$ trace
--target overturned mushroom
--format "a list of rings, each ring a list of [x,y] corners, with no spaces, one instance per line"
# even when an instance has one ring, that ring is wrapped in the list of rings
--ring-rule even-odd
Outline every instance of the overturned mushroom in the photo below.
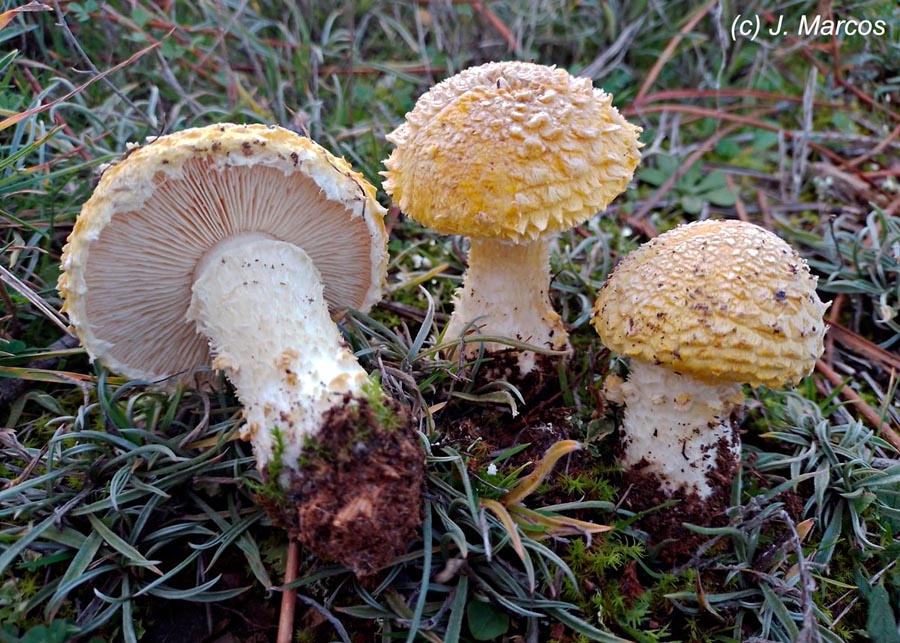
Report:
[[[229,377],[245,409],[241,437],[251,440],[273,516],[313,550],[364,573],[400,552],[418,524],[423,457],[407,414],[371,381],[343,340],[329,313],[351,307],[365,310],[378,300],[387,262],[386,235],[374,188],[344,162],[308,139],[281,128],[226,124],[188,130],[159,138],[133,151],[106,172],[78,218],[63,255],[59,289],[72,324],[89,354],[116,372],[152,381],[184,379],[200,366],[211,364]],[[353,455],[358,441],[364,445],[365,455]],[[331,452],[326,463],[319,454]]]
[[[549,258],[554,234],[579,224],[600,211],[625,189],[640,158],[638,138],[640,129],[628,123],[611,104],[611,96],[593,86],[590,79],[573,77],[564,70],[532,63],[500,62],[470,68],[436,85],[420,98],[404,123],[387,137],[397,147],[386,161],[385,188],[405,214],[441,233],[471,236],[467,271],[444,337],[455,340],[473,322],[482,334],[507,337],[544,348],[569,352],[567,332],[551,304]],[[521,351],[515,360],[520,376],[535,369],[535,352]],[[488,342],[486,350],[497,353],[507,346]]]
[[[610,391],[611,400],[625,403],[624,430],[624,467],[654,478],[664,497],[699,498],[708,516],[714,495],[724,499],[739,462],[740,439],[728,418],[743,402],[742,385],[779,387],[808,375],[823,350],[825,307],[816,294],[816,281],[804,260],[779,237],[756,225],[735,221],[703,221],[681,226],[652,240],[621,261],[597,297],[592,321],[604,344],[618,354],[632,358],[628,381]]]

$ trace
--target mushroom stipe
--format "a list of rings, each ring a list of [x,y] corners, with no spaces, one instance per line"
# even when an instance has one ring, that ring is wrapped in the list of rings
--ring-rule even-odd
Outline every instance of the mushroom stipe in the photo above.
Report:
[[[674,495],[666,491],[666,482],[653,472],[653,465],[644,458],[623,472],[622,489],[628,491],[623,494],[622,506],[636,513],[644,513],[635,525],[646,532],[651,545],[658,546],[660,558],[671,563],[680,562],[692,554],[700,543],[708,540],[709,536],[691,531],[684,527],[684,523],[713,527],[725,526],[729,520],[725,510],[731,505],[731,490],[734,479],[739,473],[739,466],[734,457],[733,441],[723,436],[718,442],[709,446],[708,451],[715,465],[708,475],[712,492],[703,498],[694,490],[683,487]],[[675,499],[676,504],[659,507]]]

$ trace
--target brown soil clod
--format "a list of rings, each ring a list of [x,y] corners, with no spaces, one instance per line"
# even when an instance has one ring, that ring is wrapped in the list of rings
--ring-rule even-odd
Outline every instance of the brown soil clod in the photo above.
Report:
[[[534,367],[529,373],[523,374],[518,365],[519,351],[512,349],[492,352],[488,354],[489,359],[482,362],[474,376],[479,383],[484,383],[501,380],[516,386],[526,401],[551,398],[560,391],[559,372],[558,372],[560,361],[569,359],[564,355],[556,355],[536,354]]]
[[[416,538],[422,521],[422,499],[425,455],[409,414],[399,403],[386,397],[379,403],[389,410],[396,426],[383,426],[368,399],[347,397],[344,404],[329,411],[314,447],[306,450],[300,474],[292,482],[275,520],[320,558],[345,565],[361,577],[372,574],[406,551],[408,544]]]
[[[710,537],[688,530],[682,523],[688,523],[707,527],[727,525],[726,509],[730,506],[731,486],[738,472],[739,462],[735,460],[728,441],[723,438],[717,446],[716,468],[710,475],[710,485],[713,489],[712,495],[701,499],[695,491],[682,488],[674,493],[667,493],[656,474],[644,471],[639,466],[624,473],[623,488],[629,490],[623,505],[634,512],[642,512],[674,499],[680,501],[675,505],[652,511],[638,520],[636,524],[649,535],[651,544],[660,545],[659,558],[671,563],[680,562],[690,557],[699,545]]]
[[[469,467],[473,472],[504,450],[523,444],[528,447],[504,461],[505,466],[514,467],[538,461],[550,446],[561,440],[572,439],[581,440],[583,436],[574,430],[567,418],[575,410],[567,407],[546,408],[537,414],[514,417],[507,410],[488,407],[474,408],[462,406],[458,408],[451,408],[441,424],[445,442],[455,445],[470,455]],[[575,452],[569,459],[587,455],[581,452]]]

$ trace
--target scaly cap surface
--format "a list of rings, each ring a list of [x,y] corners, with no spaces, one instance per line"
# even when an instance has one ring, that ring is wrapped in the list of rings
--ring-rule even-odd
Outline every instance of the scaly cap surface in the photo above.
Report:
[[[380,299],[387,263],[387,238],[383,222],[384,210],[375,199],[375,189],[347,163],[309,139],[285,129],[273,126],[220,124],[173,133],[136,148],[104,172],[91,198],[84,205],[63,253],[58,287],[71,323],[92,358],[101,360],[111,369],[131,377],[158,378],[185,372],[210,362],[207,342],[185,318],[197,263],[214,245],[236,234],[257,233],[301,247],[310,257],[323,278],[325,298],[334,312],[349,307],[365,310]]]
[[[564,70],[538,64],[518,62],[497,62],[470,68],[438,84],[421,96],[403,124],[387,137],[396,147],[386,162],[384,187],[404,213],[439,232],[523,242],[573,227],[602,210],[626,188],[640,159],[638,137],[641,129],[627,122],[612,105],[612,97],[594,86],[590,79],[573,77]]]
[[[817,278],[811,275],[807,263],[783,240],[759,226],[738,221],[709,221],[684,224],[650,241],[621,261],[598,295],[592,322],[605,346],[620,354],[665,367],[706,382],[732,382],[779,387],[809,374],[823,349],[825,307],[816,293]]]

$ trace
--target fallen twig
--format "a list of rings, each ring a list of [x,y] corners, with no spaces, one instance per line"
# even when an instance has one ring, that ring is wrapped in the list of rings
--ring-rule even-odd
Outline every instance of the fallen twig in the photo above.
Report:
[[[833,386],[838,387],[841,398],[854,405],[856,409],[869,425],[880,431],[881,436],[896,449],[900,452],[900,437],[886,421],[853,390],[843,383],[843,378],[821,359],[816,362],[816,368]]]
[[[297,595],[296,588],[286,587],[296,580],[299,566],[299,542],[294,538],[290,538],[287,551],[287,560],[285,566],[284,583],[285,587],[282,596],[277,637],[277,643],[291,643],[293,634]]]
[[[669,42],[647,75],[645,80],[637,94],[635,99],[635,103],[639,103],[644,99],[650,88],[655,82],[662,69],[669,61],[688,32],[695,27],[698,22],[715,6],[718,0],[708,0],[704,5],[700,7],[688,21]]]
[[[509,29],[491,9],[487,7],[479,0],[472,0],[469,3],[473,10],[484,18],[499,34],[506,43],[509,51],[517,51],[519,48],[515,37]]]
[[[10,379],[0,378],[0,405],[5,405],[10,403],[20,396],[26,389],[28,385],[28,380],[22,379]],[[79,341],[77,337],[66,334],[48,347],[48,351],[54,351],[72,348],[78,345]],[[40,369],[51,369],[60,361],[58,357],[37,360],[28,364],[27,368]]]

